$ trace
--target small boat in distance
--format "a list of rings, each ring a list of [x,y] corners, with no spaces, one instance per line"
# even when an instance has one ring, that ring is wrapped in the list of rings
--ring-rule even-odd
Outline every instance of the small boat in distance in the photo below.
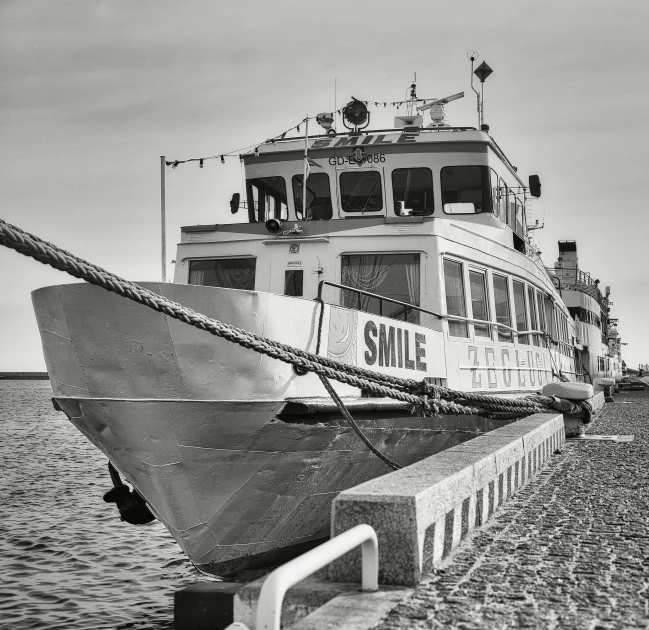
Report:
[[[146,283],[146,287],[194,310],[269,339],[387,375],[423,380],[461,391],[523,395],[555,380],[581,381],[584,377],[575,353],[576,324],[528,236],[526,213],[529,200],[542,194],[538,176],[524,182],[483,123],[478,128],[450,126],[443,107],[464,93],[443,99],[418,99],[413,83],[408,115],[396,117],[393,128],[370,130],[368,104],[354,98],[340,113],[348,130],[337,133],[331,125],[337,113],[319,115],[324,134],[273,138],[243,156],[246,201],[234,195],[230,210],[247,213],[247,221],[182,227],[173,283]],[[218,575],[232,575],[244,569],[270,566],[328,537],[331,501],[339,491],[390,471],[350,430],[316,374],[299,375],[291,366],[233,344],[93,286],[74,284],[37,289],[33,299],[56,403],[129,482],[199,568]],[[412,416],[406,403],[372,396],[357,387],[335,382],[334,387],[374,446],[404,466],[454,444],[439,442],[443,419]],[[470,421],[489,431],[496,421],[453,417],[454,427]]]

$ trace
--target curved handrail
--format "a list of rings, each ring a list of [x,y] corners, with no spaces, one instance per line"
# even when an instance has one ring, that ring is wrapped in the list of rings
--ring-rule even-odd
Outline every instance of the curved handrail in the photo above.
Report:
[[[362,590],[368,592],[378,591],[378,541],[375,531],[370,525],[360,524],[348,530],[276,569],[268,575],[262,586],[257,607],[256,630],[280,630],[281,608],[286,591],[294,585],[356,547],[362,544]]]

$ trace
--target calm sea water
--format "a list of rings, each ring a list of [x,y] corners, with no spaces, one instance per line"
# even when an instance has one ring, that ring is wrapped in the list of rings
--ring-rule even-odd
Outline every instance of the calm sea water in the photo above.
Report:
[[[64,414],[53,409],[51,401],[52,392],[48,381],[0,381],[0,629],[7,630],[40,628],[93,629],[135,628],[144,630],[172,628],[174,591],[190,583],[203,580],[162,525],[156,521],[146,526],[134,526],[121,522],[115,505],[103,503],[102,495],[112,487],[105,457],[71,425]]]

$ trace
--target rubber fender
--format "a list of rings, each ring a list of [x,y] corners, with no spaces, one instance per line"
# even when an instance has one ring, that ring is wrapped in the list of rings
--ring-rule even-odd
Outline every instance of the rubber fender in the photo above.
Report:
[[[546,396],[552,396],[565,399],[581,401],[582,400],[587,400],[593,397],[594,393],[592,384],[572,382],[554,382],[543,385],[542,394]]]

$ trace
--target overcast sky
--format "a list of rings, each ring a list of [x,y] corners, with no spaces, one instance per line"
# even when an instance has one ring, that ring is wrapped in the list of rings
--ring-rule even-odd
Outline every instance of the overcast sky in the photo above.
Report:
[[[581,267],[609,286],[629,365],[649,361],[649,223],[646,198],[649,157],[647,28],[649,13],[647,0],[547,0],[426,2],[370,0],[315,2],[292,0],[221,2],[210,0],[0,0],[0,217],[132,280],[159,279],[159,155],[177,159],[219,154],[262,141],[296,124],[303,116],[333,109],[335,77],[339,108],[352,96],[368,100],[402,100],[416,71],[420,97],[441,97],[464,90],[468,97],[445,108],[452,125],[476,125],[475,99],[470,96],[468,50],[476,49],[495,71],[485,85],[485,117],[495,138],[522,174],[539,173],[544,195],[535,203],[533,218],[545,219],[545,228],[534,233],[549,263],[556,258],[558,239],[577,240]],[[34,288],[71,281],[69,277],[9,250],[0,251],[0,370],[44,370],[40,341],[29,294]],[[200,169],[194,163],[167,170],[168,260],[174,259],[181,225],[230,221],[228,199],[242,187],[239,160],[222,165],[215,159]],[[389,126],[394,109],[376,112],[372,124]]]

